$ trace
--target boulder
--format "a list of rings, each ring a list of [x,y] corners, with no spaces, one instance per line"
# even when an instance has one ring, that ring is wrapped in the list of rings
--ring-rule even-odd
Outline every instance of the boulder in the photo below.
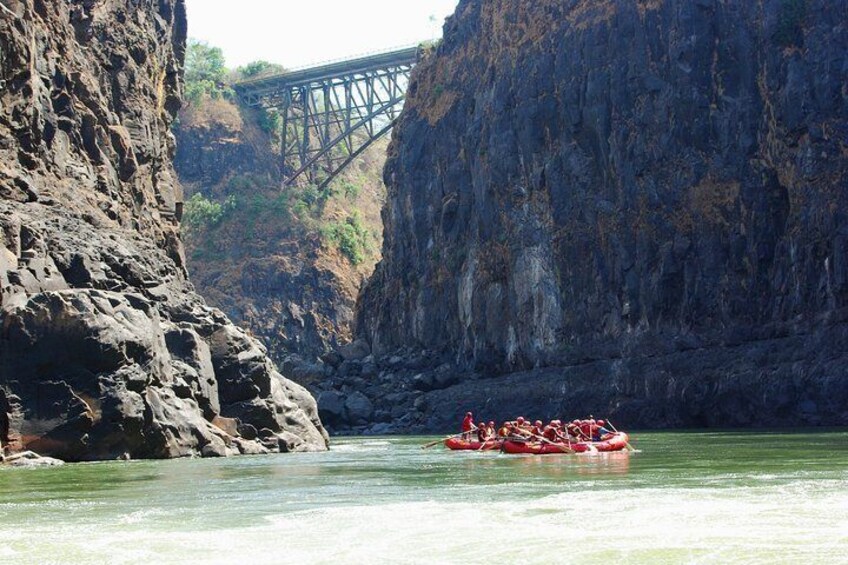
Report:
[[[350,343],[340,346],[337,350],[343,359],[349,361],[359,361],[370,355],[370,348],[367,342],[362,339],[358,339]]]
[[[354,392],[345,399],[345,404],[348,420],[353,423],[366,423],[372,414],[374,410],[372,402],[363,394],[359,392]]]
[[[415,390],[423,391],[424,392],[432,390],[434,386],[434,375],[429,372],[425,373],[420,373],[416,375],[412,378],[412,385]]]
[[[321,417],[331,423],[336,422],[343,418],[345,414],[345,398],[341,393],[334,391],[324,391],[319,395],[317,400],[319,413]]]

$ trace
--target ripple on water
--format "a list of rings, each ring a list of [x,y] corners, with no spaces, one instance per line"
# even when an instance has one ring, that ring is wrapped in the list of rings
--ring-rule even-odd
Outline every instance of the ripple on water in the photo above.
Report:
[[[848,520],[842,519],[848,506],[848,459],[843,451],[826,458],[819,452],[787,449],[793,438],[710,434],[691,449],[692,434],[644,434],[642,453],[612,457],[510,457],[497,454],[456,454],[441,450],[420,450],[425,440],[389,439],[342,440],[331,453],[209,461],[155,462],[126,466],[116,463],[75,469],[34,482],[31,474],[1,476],[0,561],[84,563],[184,563],[337,563],[341,562],[442,563],[520,562],[525,563],[839,563],[848,552]],[[81,492],[77,485],[96,484],[100,474],[112,479],[95,489]],[[846,433],[827,438],[845,443]],[[761,452],[751,455],[750,446],[757,445]],[[816,438],[799,438],[806,446]]]

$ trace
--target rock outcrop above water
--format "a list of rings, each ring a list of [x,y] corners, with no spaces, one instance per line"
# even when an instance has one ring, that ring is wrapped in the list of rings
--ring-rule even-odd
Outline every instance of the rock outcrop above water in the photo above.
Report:
[[[410,378],[423,370],[407,369],[401,375],[388,363],[395,351],[427,351],[434,367],[447,361],[460,379],[447,396],[499,412],[504,405],[520,406],[543,390],[550,403],[576,411],[621,415],[631,425],[712,425],[744,423],[738,413],[750,413],[754,424],[848,423],[848,146],[848,7],[832,0],[795,0],[670,2],[463,0],[445,28],[445,37],[435,55],[416,69],[385,172],[388,189],[383,260],[359,301],[358,332],[372,347],[375,377],[408,383],[410,397],[404,401],[411,422],[427,423],[440,408],[435,394],[416,390]],[[469,385],[472,374],[485,379],[487,388]],[[515,372],[526,376],[522,380],[489,377]]]
[[[180,105],[181,70],[186,28],[184,1],[75,0],[71,2],[3,0],[0,27],[0,299],[0,441],[15,451],[26,449],[72,461],[122,457],[149,458],[326,449],[327,437],[318,417],[314,399],[303,388],[281,377],[260,343],[235,326],[221,312],[204,304],[187,278],[179,227],[182,198],[173,170],[174,139],[169,130]]]

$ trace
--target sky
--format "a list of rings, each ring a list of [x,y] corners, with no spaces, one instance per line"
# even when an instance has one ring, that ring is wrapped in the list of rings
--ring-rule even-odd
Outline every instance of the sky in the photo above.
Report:
[[[235,68],[249,62],[262,59],[291,68],[405,46],[441,36],[443,20],[455,10],[458,0],[239,0],[186,0],[190,38],[201,40],[223,49],[228,67]]]

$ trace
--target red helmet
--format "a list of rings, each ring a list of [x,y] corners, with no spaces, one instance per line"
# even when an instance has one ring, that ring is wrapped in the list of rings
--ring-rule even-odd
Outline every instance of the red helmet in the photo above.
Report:
[[[592,425],[596,424],[595,418],[594,420],[593,418],[589,420],[589,424]]]
[[[494,427],[495,423],[494,421],[489,421],[487,426]]]
[[[516,419],[517,423],[521,424],[525,422],[525,421],[524,417],[520,416]]]
[[[604,420],[597,420],[597,425],[601,426],[605,426],[606,424]]]
[[[543,423],[541,422],[543,421],[537,420],[534,422],[534,426],[538,427],[542,427]]]

